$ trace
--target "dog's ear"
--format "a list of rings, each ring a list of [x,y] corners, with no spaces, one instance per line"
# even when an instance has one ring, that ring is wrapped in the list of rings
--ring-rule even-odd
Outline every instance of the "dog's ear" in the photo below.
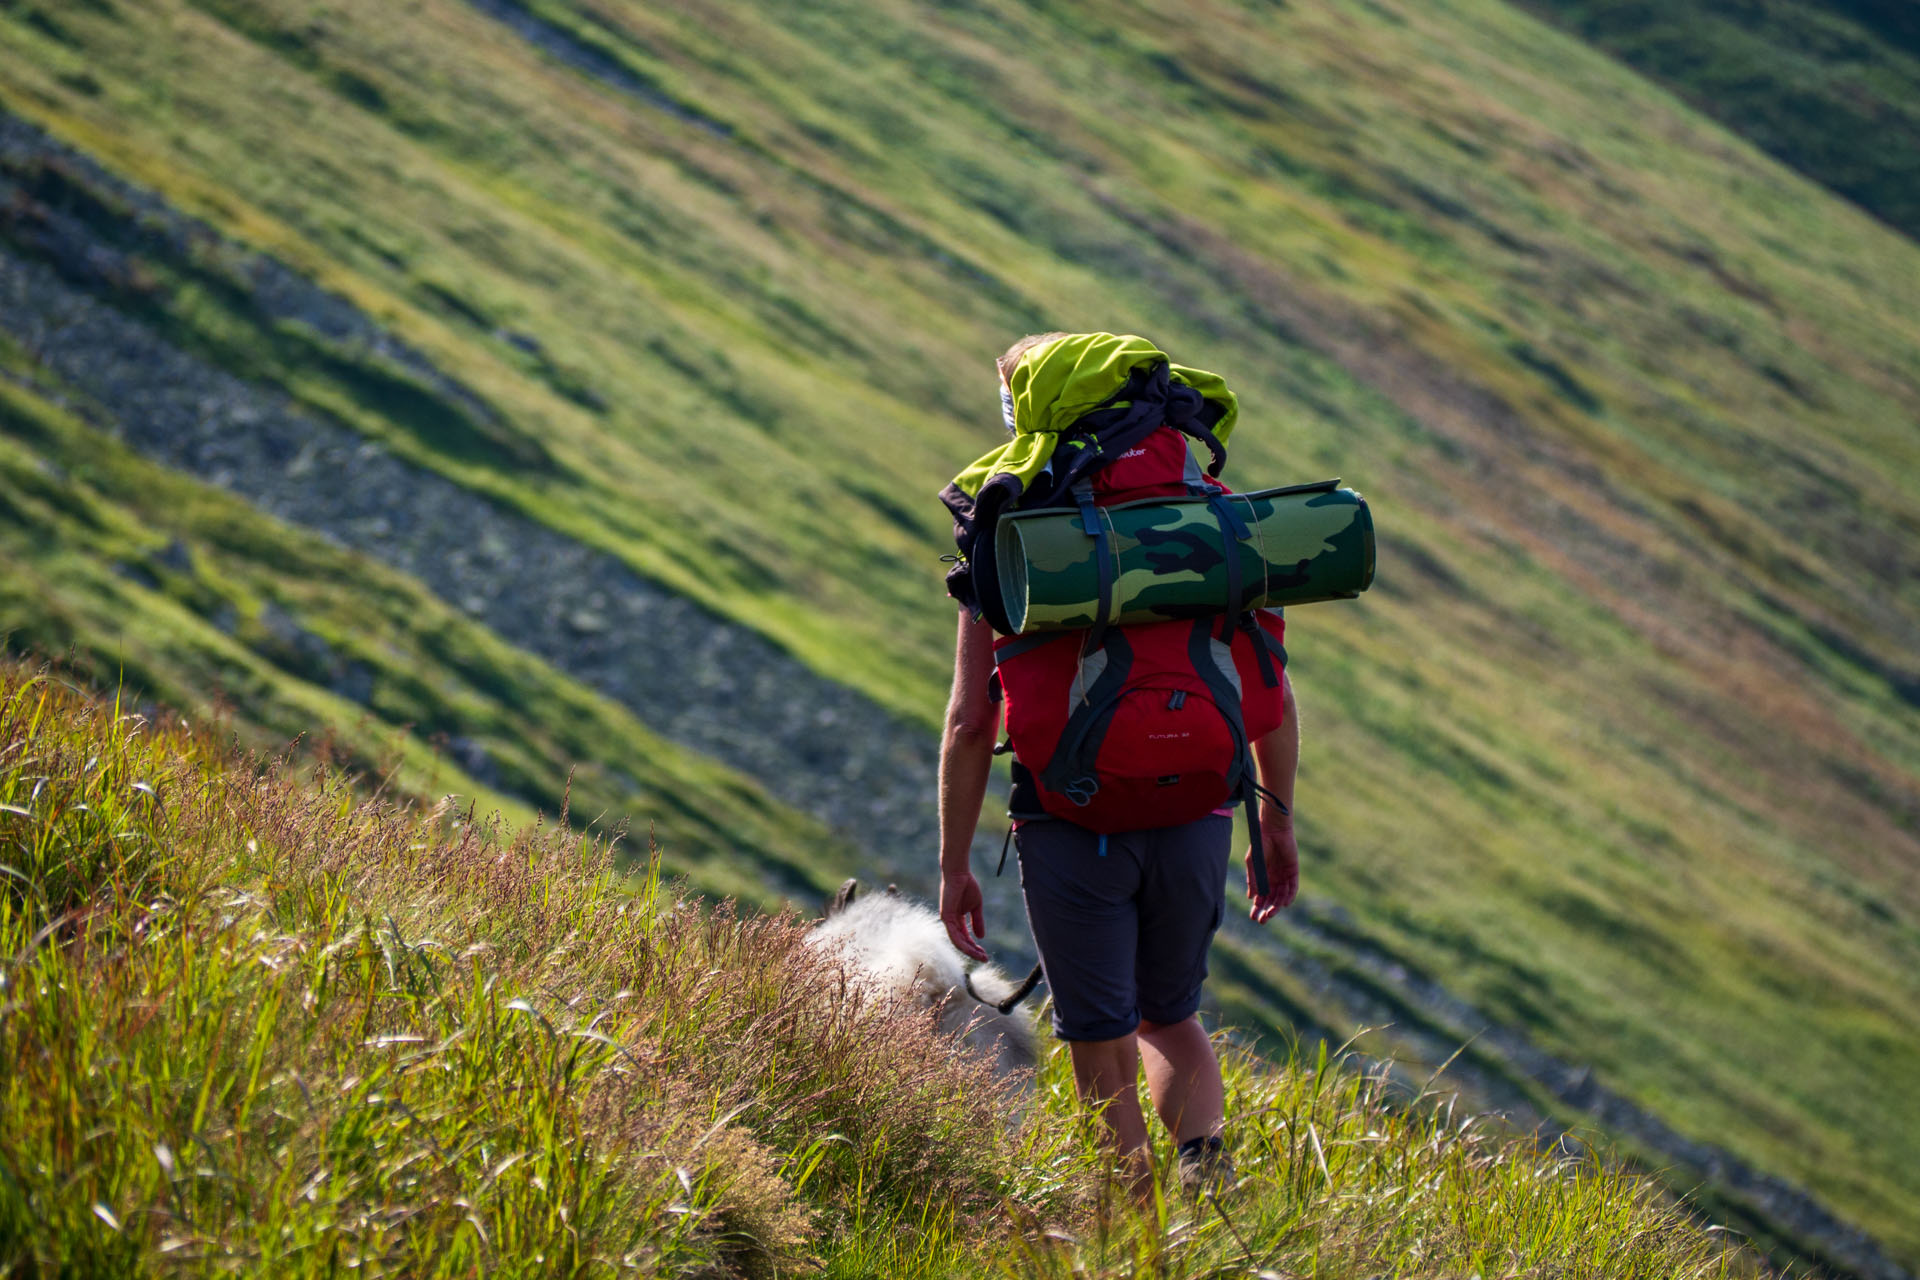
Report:
[[[829,901],[825,909],[824,918],[830,918],[847,908],[857,897],[859,890],[858,878],[849,878],[842,884]]]
[[[889,883],[886,887],[885,892],[888,896],[897,897],[901,895],[897,884],[893,883]]]

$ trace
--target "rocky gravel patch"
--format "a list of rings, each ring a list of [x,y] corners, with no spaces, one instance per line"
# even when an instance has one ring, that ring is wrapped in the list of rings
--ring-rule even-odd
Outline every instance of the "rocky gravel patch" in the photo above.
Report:
[[[406,371],[428,389],[482,422],[496,423],[500,416],[478,394],[442,372],[427,357],[374,322],[348,300],[324,290],[274,258],[231,241],[207,225],[176,210],[159,197],[114,175],[83,153],[57,143],[31,124],[0,110],[0,228],[74,284],[138,291],[142,254],[193,264],[243,292],[264,322],[293,321],[343,348],[357,349]]]
[[[656,732],[750,774],[785,802],[818,816],[865,848],[933,855],[935,742],[926,730],[900,722],[863,697],[821,677],[772,643],[645,579],[611,554],[584,545],[394,455],[354,431],[305,411],[277,390],[243,381],[169,345],[153,330],[69,283],[52,266],[0,249],[0,326],[63,382],[80,389],[116,435],[141,454],[243,496],[262,510],[407,573],[514,644],[625,704]]]
[[[816,673],[770,641],[652,582],[609,553],[591,548],[395,455],[340,423],[311,412],[271,386],[245,381],[184,350],[114,305],[138,282],[142,254],[218,262],[267,321],[292,320],[345,346],[382,355],[473,416],[493,415],[489,406],[347,302],[272,259],[232,242],[16,118],[0,115],[0,327],[64,384],[83,389],[80,409],[141,454],[235,493],[272,515],[403,571],[507,640],[632,709],[653,731],[748,775],[781,800],[826,822],[872,858],[868,878],[928,893],[934,888],[936,742],[931,734]],[[1032,962],[1015,882],[987,880],[998,948],[1011,965]],[[70,198],[53,203],[27,190],[25,175],[57,189]],[[998,845],[983,836],[977,852],[984,865]]]

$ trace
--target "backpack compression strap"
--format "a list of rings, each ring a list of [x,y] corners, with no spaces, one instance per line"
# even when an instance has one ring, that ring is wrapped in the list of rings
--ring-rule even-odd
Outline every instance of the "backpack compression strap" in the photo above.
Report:
[[[1227,778],[1228,794],[1246,802],[1248,827],[1253,849],[1250,866],[1257,894],[1264,896],[1270,891],[1260,840],[1258,805],[1259,793],[1263,791],[1255,777],[1251,749],[1246,737],[1237,672],[1230,677],[1215,657],[1215,645],[1220,643],[1209,618],[1195,621],[1189,645],[1190,658],[1230,728],[1235,742],[1235,756]],[[1229,639],[1227,664],[1232,663]],[[1233,633],[1229,621],[1228,638]]]
[[[1260,897],[1270,893],[1270,882],[1266,872],[1259,807],[1262,799],[1271,800],[1283,815],[1290,815],[1290,809],[1274,794],[1258,783],[1249,769],[1243,777],[1241,796],[1245,803],[1250,843],[1249,861],[1256,892]]]
[[[1287,662],[1286,650],[1259,622],[1256,612],[1248,609],[1239,616],[1239,626],[1251,639],[1260,668],[1264,685],[1269,689],[1279,687]]]
[[[1246,807],[1252,875],[1257,893],[1264,895],[1271,890],[1265,866],[1260,809],[1261,800],[1270,800],[1283,815],[1290,815],[1290,808],[1273,793],[1259,783],[1254,769],[1250,767],[1243,773],[1241,795]],[[1260,625],[1253,610],[1240,614],[1239,626],[1250,634],[1261,669],[1263,682],[1269,688],[1279,687],[1287,662],[1286,650]],[[1278,671],[1274,668],[1277,656]],[[1247,750],[1251,757],[1251,743]]]
[[[1221,627],[1221,639],[1231,643],[1234,616],[1242,612],[1245,601],[1242,567],[1239,552],[1240,543],[1251,536],[1247,525],[1226,495],[1215,492],[1210,494],[1208,504],[1222,535],[1222,550],[1225,557],[1228,599]]]
[[[1082,479],[1073,486],[1072,492],[1078,506],[1084,531],[1096,541],[1097,589],[1096,617],[1085,645],[1086,652],[1098,650],[1103,641],[1112,615],[1117,574],[1117,559],[1106,524],[1101,517],[1093,496],[1091,479]]]

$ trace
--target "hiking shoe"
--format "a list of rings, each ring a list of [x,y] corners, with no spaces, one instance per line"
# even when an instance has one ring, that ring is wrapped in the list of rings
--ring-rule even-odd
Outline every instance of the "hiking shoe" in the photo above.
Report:
[[[1183,1194],[1194,1199],[1231,1192],[1237,1185],[1237,1174],[1233,1160],[1225,1151],[1222,1137],[1213,1135],[1194,1138],[1180,1145],[1178,1150],[1177,1171],[1179,1185]]]

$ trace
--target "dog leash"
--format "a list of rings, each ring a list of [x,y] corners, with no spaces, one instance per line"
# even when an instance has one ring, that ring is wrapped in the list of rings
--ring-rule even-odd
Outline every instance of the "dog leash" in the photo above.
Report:
[[[1035,989],[1042,976],[1042,967],[1036,964],[1025,980],[1012,996],[1002,1002],[991,1002],[979,994],[973,986],[970,971],[963,976],[963,984],[968,994],[979,1003],[994,1009],[1004,1016],[1008,1015]]]

